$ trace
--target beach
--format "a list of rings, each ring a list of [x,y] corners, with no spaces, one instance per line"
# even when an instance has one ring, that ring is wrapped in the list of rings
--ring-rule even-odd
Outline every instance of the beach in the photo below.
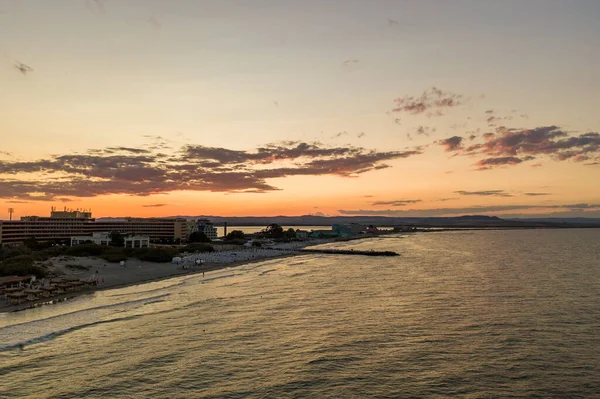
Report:
[[[248,247],[233,245],[226,245],[216,246],[214,252],[182,254],[178,263],[166,262],[161,263],[151,262],[130,258],[122,266],[119,262],[111,263],[97,257],[81,257],[61,256],[50,259],[47,263],[52,265],[50,270],[54,274],[65,277],[75,278],[85,281],[96,280],[96,285],[82,290],[26,302],[16,305],[10,305],[4,301],[0,302],[0,312],[11,312],[58,302],[97,291],[133,285],[175,277],[183,275],[202,273],[263,261],[267,259],[289,257],[301,254],[299,250],[306,247],[325,243],[331,241],[322,239],[299,242],[283,243],[272,245],[267,248]]]

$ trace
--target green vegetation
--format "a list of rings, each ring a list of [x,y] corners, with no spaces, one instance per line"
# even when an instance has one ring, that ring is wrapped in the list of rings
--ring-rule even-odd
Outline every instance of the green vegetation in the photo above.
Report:
[[[34,239],[29,239],[26,245],[8,245],[0,246],[0,276],[15,275],[35,275],[40,278],[46,276],[47,272],[43,267],[34,265],[35,262],[42,262],[57,256],[85,257],[89,256],[98,257],[108,262],[120,262],[132,257],[146,262],[169,262],[181,252],[214,252],[214,246],[203,243],[192,243],[180,249],[171,247],[149,248],[129,248],[110,246],[102,246],[91,243],[82,244],[70,247],[58,246],[54,243],[34,242]],[[88,267],[69,263],[68,268],[83,270],[88,270]]]
[[[125,239],[124,235],[116,231],[114,231],[109,234],[111,241],[111,245],[117,247],[123,247],[124,245]]]
[[[140,248],[134,250],[134,257],[138,259],[143,261],[154,262],[171,262],[172,258],[178,255],[179,251],[173,248]]]
[[[289,228],[285,233],[285,237],[289,239],[293,239],[296,238],[296,232],[293,228]]]
[[[193,244],[189,244],[182,249],[182,252],[212,252],[214,251],[214,247],[208,244],[202,243],[191,243]]]
[[[188,238],[188,242],[193,243],[202,243],[211,242],[210,238],[207,237],[205,233],[196,231],[196,232],[191,233]]]
[[[128,254],[125,248],[113,247],[109,247],[99,256],[105,261],[113,263],[127,260]]]
[[[285,237],[285,233],[283,229],[280,225],[276,224],[271,224],[266,227],[266,228],[262,230],[261,235],[266,238],[276,239],[283,238]]]
[[[107,247],[92,243],[86,243],[69,247],[68,247],[65,254],[71,256],[100,256],[106,251]]]
[[[232,231],[226,235],[225,240],[230,241],[239,240],[243,240],[245,239],[245,235],[243,231],[239,230],[234,230]]]
[[[29,255],[19,255],[10,258],[4,259],[0,265],[0,276],[17,275],[21,276],[32,275],[41,278],[46,276],[46,271],[41,267],[33,265],[34,261],[33,257]]]

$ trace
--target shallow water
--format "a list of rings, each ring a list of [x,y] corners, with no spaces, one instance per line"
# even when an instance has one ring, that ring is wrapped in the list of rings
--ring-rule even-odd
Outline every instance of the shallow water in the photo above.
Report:
[[[403,256],[392,258],[350,256],[310,255],[272,260],[220,271],[101,292],[59,304],[0,316],[0,398],[77,398],[318,397],[342,398],[361,397],[395,398],[410,397],[598,397],[600,388],[600,230],[548,230],[448,232],[364,240],[328,245],[343,248],[395,250]]]

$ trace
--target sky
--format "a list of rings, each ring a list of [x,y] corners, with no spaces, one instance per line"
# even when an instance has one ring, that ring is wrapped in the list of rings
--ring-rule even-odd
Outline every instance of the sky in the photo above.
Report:
[[[91,209],[95,217],[200,215],[245,216],[309,215],[454,216],[474,213],[509,217],[600,217],[600,2],[593,0],[450,0],[331,0],[0,0],[0,219],[28,215],[49,215],[50,208]]]

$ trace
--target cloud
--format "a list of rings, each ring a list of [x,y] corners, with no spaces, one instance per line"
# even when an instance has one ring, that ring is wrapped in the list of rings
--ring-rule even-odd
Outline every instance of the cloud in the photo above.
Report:
[[[416,200],[403,200],[383,201],[378,201],[373,203],[372,205],[375,206],[385,205],[388,206],[394,206],[398,207],[405,206],[411,204],[422,202],[422,200],[418,199]]]
[[[359,59],[348,59],[342,62],[342,67],[349,68],[353,67],[359,64]]]
[[[20,72],[24,75],[26,75],[31,72],[33,72],[33,68],[23,63],[19,62],[15,62],[14,67]]]
[[[460,145],[464,139],[459,136],[436,142],[445,147],[447,152],[454,152],[458,155],[468,155],[484,157],[475,163],[479,170],[483,170],[499,166],[514,165],[533,160],[541,156],[546,156],[558,161],[570,160],[575,162],[596,161],[600,160],[600,134],[596,132],[590,132],[577,135],[572,135],[557,126],[544,126],[531,129],[510,129],[503,126],[496,128],[495,133],[488,132],[483,135],[483,142],[471,145],[465,149]]]
[[[523,162],[529,160],[536,158],[528,156],[523,158],[511,157],[506,157],[490,158],[484,159],[477,161],[475,165],[478,167],[478,170],[485,170],[489,169],[494,166],[505,165],[515,165]]]
[[[458,94],[454,94],[449,92],[445,92],[433,86],[432,88],[423,92],[420,97],[409,96],[399,97],[394,100],[395,106],[392,110],[392,112],[401,113],[406,113],[415,115],[427,112],[427,116],[442,116],[444,110],[455,107],[461,104],[463,96]]]
[[[378,210],[363,209],[353,210],[337,210],[341,215],[365,216],[413,217],[432,217],[470,215],[501,214],[505,212],[529,210],[534,210],[567,211],[581,213],[588,213],[600,211],[600,204],[591,204],[584,203],[580,204],[542,205],[523,205],[519,204],[515,205],[479,206],[452,208],[411,209],[405,210],[394,209]],[[546,215],[530,215],[527,217],[533,217],[537,216],[541,217]]]
[[[463,140],[463,138],[459,136],[452,136],[452,137],[435,142],[444,147],[445,147],[445,151],[448,152],[456,151],[463,148],[462,144]]]
[[[432,128],[424,126],[420,126],[416,129],[416,133],[419,135],[429,136],[430,133],[435,133],[436,129],[437,128]]]
[[[344,177],[355,177],[364,173],[389,167],[385,162],[409,157],[423,153],[421,148],[385,152],[350,146],[332,147],[317,142],[313,143],[287,141],[268,144],[251,151],[246,151],[196,145],[186,145],[169,155],[154,151],[139,151],[126,147],[112,147],[90,151],[86,154],[63,154],[31,161],[0,161],[0,198],[34,201],[50,201],[66,197],[91,197],[109,194],[124,194],[136,196],[143,196],[180,190],[185,191],[206,191],[240,193],[260,193],[279,190],[267,180],[292,176],[311,176],[330,175]]]
[[[507,197],[511,197],[514,196],[508,193],[503,190],[496,190],[474,191],[466,191],[460,190],[462,191],[454,191],[454,193],[459,194],[465,196],[494,196]]]
[[[527,192],[523,194],[527,196],[546,196],[551,195],[551,193],[539,192]]]
[[[157,207],[161,207],[168,206],[168,204],[161,203],[159,204],[150,204],[142,205],[142,207],[152,208]]]

